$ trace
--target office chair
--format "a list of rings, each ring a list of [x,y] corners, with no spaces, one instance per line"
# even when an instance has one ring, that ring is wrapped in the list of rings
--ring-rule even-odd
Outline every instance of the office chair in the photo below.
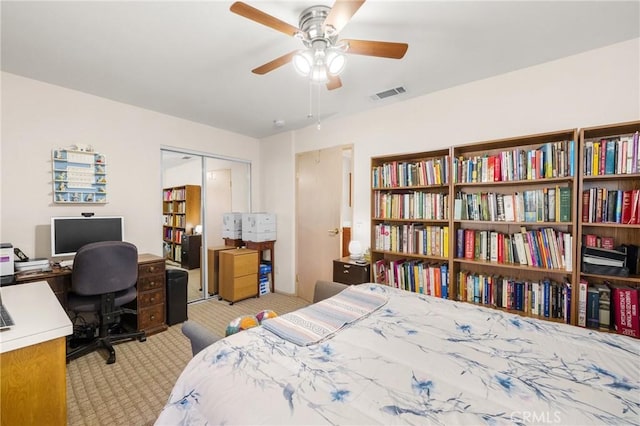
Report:
[[[97,312],[99,319],[99,336],[83,346],[67,350],[67,362],[71,360],[100,348],[107,349],[109,354],[107,364],[115,363],[116,355],[112,344],[131,339],[137,339],[142,342],[146,340],[145,331],[116,334],[110,334],[110,328],[118,324],[119,317],[124,313],[136,314],[135,310],[122,307],[136,298],[136,284],[138,273],[138,259],[136,246],[130,243],[114,241],[85,244],[77,252],[74,259],[71,280],[71,289],[68,295],[68,309],[76,314],[80,312]]]

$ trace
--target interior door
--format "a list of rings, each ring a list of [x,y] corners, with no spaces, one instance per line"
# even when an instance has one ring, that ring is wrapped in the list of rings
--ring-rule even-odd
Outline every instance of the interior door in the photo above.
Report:
[[[340,212],[342,196],[342,148],[338,147],[297,154],[296,159],[297,194],[296,217],[296,249],[297,295],[308,301],[312,301],[315,282],[319,280],[332,280],[332,261],[340,257],[341,238],[340,233]]]

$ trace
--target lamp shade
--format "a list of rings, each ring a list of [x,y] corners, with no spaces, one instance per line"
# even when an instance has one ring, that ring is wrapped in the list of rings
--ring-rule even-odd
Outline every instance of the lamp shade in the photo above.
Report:
[[[351,240],[348,247],[351,259],[358,260],[363,259],[363,251],[362,246],[360,242],[356,240]]]

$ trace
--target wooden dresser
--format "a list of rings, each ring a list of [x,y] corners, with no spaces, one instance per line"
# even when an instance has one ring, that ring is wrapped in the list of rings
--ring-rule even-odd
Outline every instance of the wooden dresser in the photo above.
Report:
[[[245,249],[237,249],[233,250],[219,251],[219,297],[232,303],[251,297],[258,296],[258,272],[259,262],[257,250]]]
[[[370,274],[370,264],[368,263],[363,264],[357,263],[348,256],[333,261],[333,281],[335,282],[352,285],[357,284],[366,283],[371,281]]]
[[[137,330],[143,330],[149,335],[166,330],[167,327],[165,319],[166,307],[165,260],[158,256],[147,254],[139,255],[138,269],[137,298],[134,302],[138,313],[136,317],[137,321]]]

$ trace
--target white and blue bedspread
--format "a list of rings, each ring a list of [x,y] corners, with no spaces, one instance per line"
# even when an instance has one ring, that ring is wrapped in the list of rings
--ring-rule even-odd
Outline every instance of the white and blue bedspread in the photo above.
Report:
[[[196,355],[180,376],[156,425],[285,425],[339,424],[344,425],[436,424],[447,425],[551,424],[572,425],[603,424],[640,424],[640,341],[632,338],[522,317],[465,303],[453,302],[373,284],[363,284],[350,289],[387,296],[387,303],[314,344],[303,346],[287,341],[262,327],[247,330],[221,340]]]

